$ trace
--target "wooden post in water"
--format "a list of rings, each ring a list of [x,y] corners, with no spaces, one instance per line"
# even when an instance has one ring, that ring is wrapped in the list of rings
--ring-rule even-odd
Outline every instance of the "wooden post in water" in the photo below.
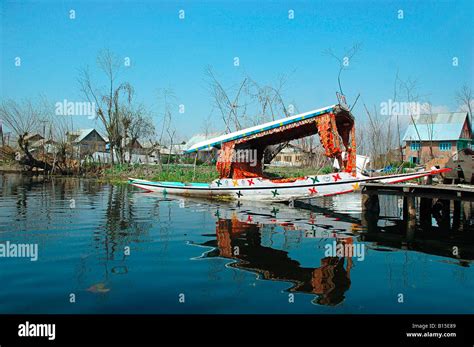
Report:
[[[457,230],[460,228],[461,218],[461,201],[457,200],[453,200],[453,219],[452,228],[453,230]]]
[[[462,207],[463,209],[463,230],[468,230],[471,217],[472,210],[472,206],[470,201],[463,201]]]
[[[420,223],[423,229],[430,229],[432,226],[432,199],[430,198],[420,198]]]
[[[437,201],[441,201],[442,205],[442,211],[441,209],[442,217],[442,224],[440,225],[444,230],[442,231],[448,231],[451,225],[450,220],[450,200],[441,199]]]
[[[379,200],[378,195],[374,194],[363,194],[362,197],[362,207],[364,211],[378,215],[380,212]]]
[[[377,227],[378,219],[380,211],[379,200],[378,195],[374,194],[368,194],[363,192],[362,197],[362,224],[367,226],[367,232],[377,232]]]
[[[415,236],[416,222],[416,206],[415,199],[416,199],[414,195],[410,195],[405,198],[406,207],[407,213],[407,240],[412,242]]]

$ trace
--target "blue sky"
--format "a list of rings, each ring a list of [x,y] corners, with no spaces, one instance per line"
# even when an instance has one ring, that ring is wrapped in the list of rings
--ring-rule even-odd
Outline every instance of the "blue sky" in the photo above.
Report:
[[[398,69],[401,78],[418,79],[418,92],[441,109],[456,110],[455,92],[463,83],[474,84],[474,46],[474,1],[178,1],[2,1],[1,18],[1,98],[24,98],[42,94],[52,101],[83,101],[77,82],[78,69],[87,65],[94,67],[97,53],[106,47],[122,58],[130,57],[132,66],[124,70],[120,78],[134,84],[137,101],[144,102],[154,113],[158,108],[157,90],[161,88],[172,88],[179,104],[185,104],[185,114],[176,113],[175,122],[179,135],[184,138],[201,130],[203,121],[212,111],[212,103],[204,73],[205,67],[210,65],[226,87],[232,86],[247,74],[261,83],[275,83],[281,74],[290,74],[283,93],[286,99],[295,102],[300,112],[336,103],[338,63],[321,52],[329,47],[340,56],[356,42],[362,43],[362,48],[343,75],[343,88],[350,102],[360,92],[365,103],[373,106],[392,98],[394,78]],[[78,117],[74,122],[79,127],[95,126],[87,117]],[[360,102],[354,109],[355,116],[363,121],[365,117]],[[224,129],[216,113],[215,130]],[[185,10],[185,20],[178,19],[179,9]],[[238,68],[232,64],[236,55],[241,60]],[[21,57],[21,67],[15,67],[15,57]],[[289,9],[294,10],[295,19],[288,19]],[[451,64],[454,56],[460,61],[456,68]],[[76,18],[71,20],[68,13],[75,9]],[[404,13],[404,19],[397,18],[400,8]]]

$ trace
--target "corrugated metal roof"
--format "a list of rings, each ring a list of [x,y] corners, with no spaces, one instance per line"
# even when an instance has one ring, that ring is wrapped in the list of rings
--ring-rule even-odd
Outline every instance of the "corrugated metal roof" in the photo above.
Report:
[[[74,135],[78,134],[78,138],[77,138],[72,142],[79,143],[91,133],[91,132],[96,131],[102,139],[106,142],[107,142],[101,134],[93,128],[89,128],[91,129],[83,129],[77,130]]]
[[[424,114],[418,115],[413,117],[416,124],[460,124],[458,123],[464,124],[465,119],[468,113],[464,112],[453,112],[451,113]]]
[[[403,141],[428,141],[441,141],[456,140],[460,138],[463,126],[467,116],[467,113],[461,112],[450,113],[428,114],[413,117],[417,128],[416,129],[412,122],[408,127],[403,138]]]

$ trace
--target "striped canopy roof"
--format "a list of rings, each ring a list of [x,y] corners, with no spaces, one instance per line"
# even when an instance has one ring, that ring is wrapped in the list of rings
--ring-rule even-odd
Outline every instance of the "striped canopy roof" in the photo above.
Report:
[[[310,119],[318,116],[332,112],[338,105],[337,104],[288,117],[244,129],[200,142],[195,144],[188,148],[186,152],[189,153],[213,147],[220,148],[223,143],[240,139],[263,132],[281,127],[304,120]]]

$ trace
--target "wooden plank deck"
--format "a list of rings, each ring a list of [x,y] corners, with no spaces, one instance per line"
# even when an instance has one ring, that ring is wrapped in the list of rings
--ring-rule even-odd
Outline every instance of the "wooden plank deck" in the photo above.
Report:
[[[424,198],[431,198],[455,200],[466,201],[474,201],[474,186],[470,187],[465,185],[446,185],[442,184],[434,185],[397,184],[396,184],[376,183],[365,183],[360,185],[362,194],[373,195],[389,195],[414,196]]]

